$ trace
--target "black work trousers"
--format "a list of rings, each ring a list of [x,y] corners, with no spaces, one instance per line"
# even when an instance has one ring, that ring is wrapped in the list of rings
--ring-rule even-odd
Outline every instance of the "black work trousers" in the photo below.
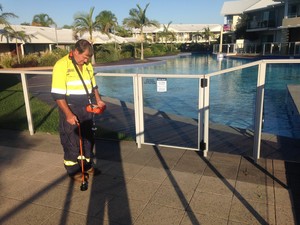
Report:
[[[92,117],[92,113],[86,112],[85,106],[81,106],[69,104],[71,110],[77,117],[81,126],[76,125],[72,125],[67,122],[65,115],[61,109],[59,109],[59,128],[61,144],[62,144],[64,152],[64,165],[69,175],[72,176],[77,173],[81,171],[81,159],[84,158],[84,167],[85,171],[91,168],[92,164],[93,153],[94,139],[92,128],[93,124]],[[83,157],[80,156],[80,145],[79,126],[81,130]]]

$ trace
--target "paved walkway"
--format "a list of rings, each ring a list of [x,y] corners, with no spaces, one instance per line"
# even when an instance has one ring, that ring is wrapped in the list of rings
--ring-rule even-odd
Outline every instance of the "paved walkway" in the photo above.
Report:
[[[214,152],[210,152],[206,159],[194,151],[160,148],[147,145],[138,150],[134,142],[120,142],[104,140],[97,140],[95,151],[96,155],[96,166],[102,170],[102,174],[90,180],[88,191],[80,191],[80,184],[72,182],[66,175],[63,166],[63,156],[58,136],[38,133],[32,136],[27,132],[20,132],[8,130],[0,130],[0,158],[1,162],[0,205],[0,224],[7,225],[29,224],[34,225],[107,224],[114,225],[121,224],[150,225],[227,224],[296,224],[296,215],[299,216],[299,202],[295,196],[299,196],[300,184],[299,186],[300,171],[299,164],[280,160],[262,159],[256,165],[249,158],[236,155]]]
[[[0,205],[0,224],[51,224],[55,225],[82,224],[153,224],[157,225],[216,224],[291,224],[300,224],[300,167],[299,140],[270,136],[264,137],[262,144],[262,157],[256,165],[247,155],[252,148],[253,137],[245,131],[226,127],[210,126],[210,151],[207,158],[202,157],[199,152],[143,145],[141,149],[137,149],[135,143],[104,140],[97,140],[95,151],[96,155],[96,166],[102,170],[103,174],[90,180],[88,191],[80,192],[80,184],[71,182],[65,173],[62,160],[63,156],[58,136],[38,133],[32,136],[25,132],[6,130],[0,130],[0,158],[1,162]],[[182,124],[178,130],[178,117],[175,124],[169,122],[165,115],[147,112],[145,123],[151,124],[151,133],[144,133],[149,140],[176,142],[188,141],[190,144],[194,141],[185,129],[189,130],[193,122],[184,121],[184,130]],[[102,115],[99,121],[102,125],[122,129],[117,131],[132,133],[134,130],[131,106],[126,103],[110,101],[108,105],[107,115]],[[34,78],[35,83],[30,87],[30,91],[46,102],[54,102],[49,100],[49,84]],[[157,139],[157,130],[166,129],[166,125],[176,130],[168,138],[158,135],[161,139]],[[162,127],[162,118],[166,119]]]

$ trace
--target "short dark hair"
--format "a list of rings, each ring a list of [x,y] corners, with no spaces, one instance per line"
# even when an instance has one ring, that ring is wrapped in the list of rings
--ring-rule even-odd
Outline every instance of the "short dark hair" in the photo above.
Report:
[[[84,39],[81,39],[79,40],[75,43],[75,49],[78,50],[79,53],[81,54],[86,50],[88,49],[90,58],[92,56],[94,52],[93,53],[93,48],[91,44],[91,43]]]

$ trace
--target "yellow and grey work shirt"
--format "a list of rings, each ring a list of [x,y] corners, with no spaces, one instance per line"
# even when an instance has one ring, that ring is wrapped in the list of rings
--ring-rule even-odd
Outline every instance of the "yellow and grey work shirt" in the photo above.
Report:
[[[86,91],[78,74],[68,54],[66,56],[60,59],[55,65],[53,69],[52,80],[52,86],[51,93],[55,95],[61,96],[80,95],[86,95]],[[96,88],[96,82],[93,73],[94,72],[91,63],[83,64],[82,71],[79,70],[88,90],[89,94],[92,93],[92,88]]]

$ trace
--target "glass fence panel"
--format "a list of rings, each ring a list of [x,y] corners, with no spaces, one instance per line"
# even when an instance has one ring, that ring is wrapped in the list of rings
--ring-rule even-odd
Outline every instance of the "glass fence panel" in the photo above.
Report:
[[[265,93],[264,116],[264,121],[263,132],[273,134],[280,136],[293,138],[300,139],[300,119],[299,112],[296,107],[294,103],[298,96],[299,91],[300,87],[300,73],[299,75],[300,68],[300,64],[268,64],[267,67],[266,76]]]
[[[257,80],[258,66],[254,67],[248,68],[216,76],[211,77],[210,82],[210,127],[209,150],[214,151],[238,154],[252,154],[255,107],[256,93]]]
[[[188,78],[164,78],[156,77],[154,78],[143,78],[143,87],[144,115],[145,137],[145,142],[183,147],[197,148],[198,129],[197,125],[198,117],[198,96],[199,98],[198,89],[198,79]]]
[[[116,77],[112,76],[106,77],[97,76],[96,81],[103,99],[106,103],[108,109],[102,114],[96,116],[96,124],[100,126],[105,131],[111,131],[118,132],[126,137],[130,137],[134,140],[136,135],[135,128],[134,107],[133,86],[133,81],[132,77],[124,77],[120,76]]]

